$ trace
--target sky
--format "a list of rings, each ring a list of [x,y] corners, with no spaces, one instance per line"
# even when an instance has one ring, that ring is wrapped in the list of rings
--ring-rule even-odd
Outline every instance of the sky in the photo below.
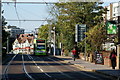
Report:
[[[6,20],[10,19],[13,20],[13,19],[18,20],[18,19],[23,20],[39,20],[52,19],[52,17],[50,13],[49,14],[50,8],[50,3],[49,5],[43,4],[16,4],[16,6],[15,8],[15,4],[9,4],[11,3],[7,4],[3,3],[2,6],[2,10],[4,10],[3,16],[4,16]],[[36,29],[34,28],[38,28],[42,25],[47,24],[47,21],[19,21],[21,22],[17,21],[6,21],[9,23],[7,25],[15,26],[25,29],[25,32],[30,32],[34,30]],[[58,2],[58,0],[16,0],[19,2]],[[103,6],[105,6],[109,5],[109,3],[113,0],[103,0],[103,2],[105,2]],[[2,0],[2,2],[4,2],[8,1],[9,2],[13,0]],[[118,2],[120,0],[114,0],[114,2]]]

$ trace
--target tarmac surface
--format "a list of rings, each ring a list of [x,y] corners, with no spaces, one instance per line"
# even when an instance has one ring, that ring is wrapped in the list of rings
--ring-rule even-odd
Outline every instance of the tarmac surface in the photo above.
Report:
[[[61,56],[56,56],[56,57],[61,59],[65,61],[66,63],[70,63],[75,65],[79,67],[81,68],[79,69],[82,69],[84,71],[90,71],[99,73],[107,76],[111,76],[117,79],[118,80],[120,80],[120,69],[114,69],[116,70],[112,69],[113,68],[105,65],[97,64],[82,60],[83,59],[76,59],[74,62],[73,59],[71,57]]]

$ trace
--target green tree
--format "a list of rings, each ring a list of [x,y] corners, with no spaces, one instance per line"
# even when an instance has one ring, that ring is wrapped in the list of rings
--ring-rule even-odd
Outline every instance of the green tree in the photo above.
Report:
[[[86,32],[87,37],[86,38],[86,39],[91,46],[93,52],[95,50],[100,50],[101,46],[101,44],[105,42],[107,38],[106,31],[104,23],[101,23],[97,25],[90,29],[88,30],[90,31]]]
[[[88,24],[86,25],[90,28],[98,24],[99,23],[103,20],[102,15],[102,13],[105,13],[106,11],[103,7],[98,4],[102,4],[103,3],[95,2],[67,2],[65,3],[56,3],[54,7],[55,8],[53,12],[52,10],[52,15],[55,16],[55,17],[57,21],[56,27],[60,30],[58,30],[60,35],[59,35],[60,37],[58,38],[62,39],[61,41],[65,49],[70,50],[71,50],[74,45],[75,37],[74,38],[75,34],[75,25],[78,24]]]
[[[49,28],[50,25],[46,24],[48,25],[43,25],[39,28],[38,37],[39,38],[48,40]]]
[[[3,46],[2,51],[2,55],[5,56],[7,51],[6,49],[7,47],[7,38],[9,35],[9,33],[4,30],[4,26],[8,23],[4,20],[6,19],[2,16],[2,48]]]

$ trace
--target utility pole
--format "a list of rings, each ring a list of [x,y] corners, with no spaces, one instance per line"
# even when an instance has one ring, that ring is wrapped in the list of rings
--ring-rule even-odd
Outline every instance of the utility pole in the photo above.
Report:
[[[2,23],[1,10],[1,0],[0,1],[0,56],[2,53]],[[0,57],[0,59],[1,59],[1,58]]]
[[[7,37],[7,55],[9,52],[9,37]]]
[[[55,55],[56,50],[55,47],[56,49],[55,44],[56,46],[55,41],[55,27],[53,28],[54,30],[54,57]]]
[[[118,39],[117,52],[117,69],[120,69],[120,0],[118,3]]]
[[[49,51],[51,55],[51,29],[52,31],[51,27],[52,28],[50,24],[49,28]],[[50,23],[50,21],[48,21],[49,25]]]
[[[2,65],[2,18],[1,18],[1,0],[0,0],[0,65]],[[0,70],[0,73],[2,73],[2,69]],[[0,76],[0,80],[2,79],[2,76]],[[2,67],[1,67],[2,68]]]

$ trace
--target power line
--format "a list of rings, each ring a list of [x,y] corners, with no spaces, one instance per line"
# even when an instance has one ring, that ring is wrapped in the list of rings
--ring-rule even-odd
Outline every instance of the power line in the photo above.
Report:
[[[17,9],[16,2],[15,0],[15,6],[14,4],[16,14],[19,22],[19,28],[21,25],[21,23]]]
[[[27,20],[29,19],[22,20],[18,19],[20,20],[12,19],[6,19],[6,21],[52,21],[50,19],[40,20]]]
[[[4,3],[8,4],[8,3],[12,4],[16,3],[17,4],[47,4],[45,3],[49,4],[53,4],[58,3],[60,2],[2,2],[0,3]]]
[[[44,0],[43,0],[45,3],[47,7],[48,5],[48,9],[50,9],[52,8],[49,8],[49,7],[48,3]],[[52,13],[49,13],[49,14],[46,18],[46,20],[50,17],[48,16],[52,16],[50,15]],[[43,25],[45,21],[41,24],[42,25]],[[52,5],[52,4],[51,3],[51,5]]]

